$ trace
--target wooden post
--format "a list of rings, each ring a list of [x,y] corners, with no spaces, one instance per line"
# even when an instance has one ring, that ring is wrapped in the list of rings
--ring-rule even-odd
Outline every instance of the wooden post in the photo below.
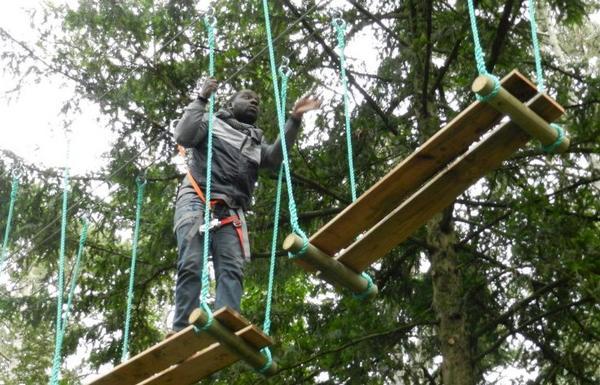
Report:
[[[206,331],[210,335],[230,351],[236,354],[257,370],[263,368],[267,361],[264,355],[253,347],[242,338],[232,332],[224,326],[214,317],[211,324]],[[208,323],[208,315],[200,308],[196,308],[190,315],[189,320],[190,324],[196,325],[197,327],[202,328]],[[275,374],[277,370],[276,362],[272,362],[272,365],[266,371],[262,373],[266,376],[271,376]]]
[[[302,258],[319,270],[327,281],[335,285],[345,287],[358,295],[362,295],[368,287],[368,281],[359,274],[340,262],[326,254],[311,244],[309,243],[308,248]],[[283,243],[283,249],[289,252],[295,253],[300,251],[304,244],[303,239],[294,233],[290,233],[285,239]],[[371,299],[377,295],[378,289],[376,285],[372,284],[364,298]]]
[[[539,139],[544,146],[554,143],[558,137],[556,129],[552,127],[543,119],[501,86],[498,94],[486,101],[497,110],[507,115],[523,130],[533,137]],[[475,80],[472,85],[472,91],[481,96],[489,95],[493,90],[495,86],[494,80],[490,76],[480,75]],[[560,145],[556,149],[557,152],[563,152],[568,148],[570,141],[565,135]]]

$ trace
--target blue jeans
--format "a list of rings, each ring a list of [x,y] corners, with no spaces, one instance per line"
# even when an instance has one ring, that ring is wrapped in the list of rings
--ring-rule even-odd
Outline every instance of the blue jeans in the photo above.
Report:
[[[192,311],[200,306],[201,281],[204,235],[199,233],[199,225],[203,222],[204,210],[204,204],[198,198],[181,202],[177,201],[175,213],[175,231],[178,248],[177,277],[175,295],[175,313],[173,325],[173,330],[178,331],[189,325],[188,318]],[[242,249],[236,229],[231,223],[210,231],[209,253],[212,257],[216,281],[216,295],[214,309],[227,306],[239,312],[241,298],[243,291],[243,274],[244,258]],[[230,211],[227,206],[219,204],[213,208],[213,215],[220,219],[230,216]]]

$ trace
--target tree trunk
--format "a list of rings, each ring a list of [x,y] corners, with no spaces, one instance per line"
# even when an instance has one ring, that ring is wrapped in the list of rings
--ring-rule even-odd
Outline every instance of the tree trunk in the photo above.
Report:
[[[475,381],[470,342],[466,326],[466,317],[463,305],[463,279],[459,266],[459,262],[454,249],[455,238],[451,224],[451,219],[452,208],[448,208],[443,214],[431,223],[429,240],[432,250],[430,256],[433,286],[433,306],[437,316],[438,324],[437,329],[443,361],[441,370],[444,385],[474,385]]]

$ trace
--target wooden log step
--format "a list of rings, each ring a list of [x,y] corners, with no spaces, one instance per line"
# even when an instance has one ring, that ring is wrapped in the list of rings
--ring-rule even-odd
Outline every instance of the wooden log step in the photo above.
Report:
[[[502,87],[500,87],[496,95],[490,98],[486,102],[500,112],[509,116],[511,120],[517,124],[526,132],[531,136],[540,140],[544,146],[549,146],[556,142],[559,135],[556,129],[550,126],[548,123]],[[472,85],[472,91],[481,96],[491,94],[495,87],[495,83],[492,77],[488,75],[481,75],[475,79]],[[562,152],[566,151],[569,145],[569,139],[565,136],[556,148],[557,152]]]
[[[310,239],[311,244],[326,253],[332,255],[351,244],[360,233],[371,228],[400,203],[454,159],[466,151],[472,143],[499,121],[502,115],[492,107],[484,103],[474,102],[391,171],[317,232]],[[521,101],[526,101],[537,94],[536,86],[515,69],[501,81],[502,86]],[[303,265],[306,270],[310,271],[314,270],[310,265]],[[302,265],[301,259],[297,262]]]
[[[206,349],[196,354],[178,365],[169,368],[159,374],[140,383],[139,385],[191,385],[231,365],[240,360],[239,356],[231,352],[225,347],[219,343],[215,343]],[[250,325],[234,333],[238,336],[248,341],[259,339],[262,332],[252,325]],[[256,348],[263,348],[259,344]]]
[[[206,333],[196,334],[191,325],[173,336],[142,352],[117,366],[111,371],[92,381],[87,385],[134,385],[163,370],[184,361],[198,352],[206,349],[217,341]],[[238,314],[230,309],[222,308],[213,313],[213,316],[232,330],[237,332],[251,324]],[[253,343],[261,344],[264,338],[247,332],[249,338],[254,338]]]
[[[303,261],[311,265],[321,273],[321,278],[332,284],[338,288],[347,288],[353,293],[365,299],[372,299],[378,294],[378,287],[363,277],[358,273],[349,268],[335,259],[324,253],[313,245],[309,244],[305,254],[301,257]],[[299,236],[294,233],[290,233],[283,242],[283,249],[290,252],[295,253],[299,252],[304,246],[304,240]]]
[[[197,308],[191,314],[188,321],[200,328],[207,328],[203,333],[209,334],[228,350],[253,367],[258,370],[264,367],[267,363],[267,359],[259,350],[264,346],[269,346],[273,344],[271,338],[263,334],[261,340],[255,340],[249,341],[235,334],[235,332],[229,329],[216,318],[209,323],[209,318],[206,312],[202,308]],[[265,375],[273,375],[277,369],[276,365],[273,361],[264,372]]]
[[[414,231],[424,224],[434,215],[446,207],[465,190],[488,172],[498,167],[504,159],[508,158],[518,149],[527,143],[530,137],[514,123],[509,121],[496,129],[492,134],[484,139],[432,179],[420,189],[390,213],[360,239],[355,242],[338,257],[339,261],[356,271],[361,271],[365,269],[411,235]],[[529,107],[543,118],[549,121],[555,121],[562,113],[562,109],[557,109],[555,102],[545,94],[539,94],[528,103]]]

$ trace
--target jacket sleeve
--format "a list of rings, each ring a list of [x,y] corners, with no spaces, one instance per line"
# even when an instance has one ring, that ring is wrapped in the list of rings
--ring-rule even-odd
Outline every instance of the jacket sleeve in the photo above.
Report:
[[[265,168],[276,169],[281,163],[283,159],[283,154],[279,135],[273,144],[268,144],[263,141],[261,145],[261,162],[260,167]],[[288,150],[296,140],[301,124],[301,119],[290,117],[287,121],[285,127],[285,140]]]
[[[199,100],[195,100],[186,107],[183,115],[177,124],[174,130],[174,138],[177,144],[181,145],[188,148],[193,147],[200,143],[205,137],[207,133],[207,121],[203,119],[205,114],[206,104]]]

